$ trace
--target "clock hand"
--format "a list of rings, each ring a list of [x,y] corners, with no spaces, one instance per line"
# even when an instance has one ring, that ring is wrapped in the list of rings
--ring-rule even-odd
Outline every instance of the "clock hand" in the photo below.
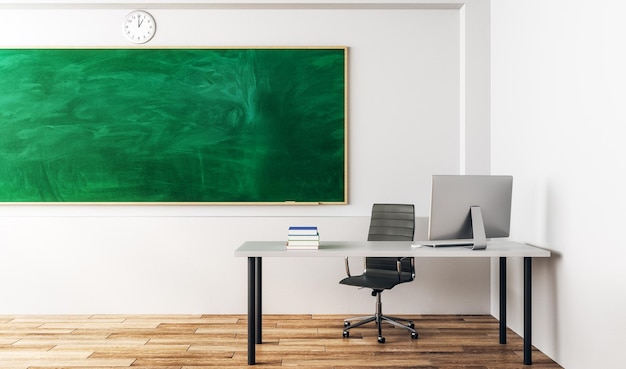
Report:
[[[143,22],[143,19],[141,19],[141,16],[138,16],[138,28],[140,28]]]

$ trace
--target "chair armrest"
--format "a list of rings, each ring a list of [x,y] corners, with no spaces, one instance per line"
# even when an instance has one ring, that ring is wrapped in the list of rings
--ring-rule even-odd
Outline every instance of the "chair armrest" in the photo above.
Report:
[[[402,282],[402,261],[408,259],[410,260],[411,266],[411,275],[413,280],[415,277],[415,273],[414,258],[412,257],[398,257],[396,263],[398,276],[398,280]]]

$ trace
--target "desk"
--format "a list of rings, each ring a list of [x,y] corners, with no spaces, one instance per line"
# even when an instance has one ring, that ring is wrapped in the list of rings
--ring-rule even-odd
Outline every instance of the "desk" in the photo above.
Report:
[[[424,247],[410,247],[414,243],[420,243],[420,241],[411,242],[397,241],[322,241],[318,250],[286,250],[284,241],[250,241],[242,244],[235,252],[235,257],[248,257],[248,365],[255,365],[255,344],[262,344],[262,257],[404,257],[427,258],[499,258],[499,302],[500,306],[499,339],[501,344],[506,344],[506,257],[524,257],[524,364],[532,365],[531,350],[531,312],[532,258],[539,257],[550,257],[550,251],[517,242],[509,241],[489,241],[486,250],[473,250],[462,247],[442,247],[438,248]]]

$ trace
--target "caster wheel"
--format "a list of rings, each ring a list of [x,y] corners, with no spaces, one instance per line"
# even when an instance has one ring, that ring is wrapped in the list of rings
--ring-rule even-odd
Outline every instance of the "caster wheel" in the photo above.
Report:
[[[349,327],[350,326],[350,322],[346,321],[345,320],[343,324],[345,328],[346,327]]]
[[[343,331],[343,337],[345,338],[349,338],[349,332],[347,331]]]
[[[412,332],[411,334],[411,338],[414,339],[418,339],[418,334],[416,332]]]
[[[415,327],[413,322],[411,322],[407,325],[411,328],[414,329]]]
[[[385,338],[381,336],[378,337],[378,342],[382,344],[385,343]]]

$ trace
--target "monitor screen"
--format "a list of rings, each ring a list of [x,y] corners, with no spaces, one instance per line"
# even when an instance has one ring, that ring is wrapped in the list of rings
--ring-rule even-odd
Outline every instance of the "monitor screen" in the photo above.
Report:
[[[486,248],[486,238],[509,237],[512,190],[512,176],[485,175],[433,175],[432,180],[432,185],[429,226],[429,241],[444,240],[450,242],[433,242],[433,246],[447,246],[472,245],[476,248]]]

